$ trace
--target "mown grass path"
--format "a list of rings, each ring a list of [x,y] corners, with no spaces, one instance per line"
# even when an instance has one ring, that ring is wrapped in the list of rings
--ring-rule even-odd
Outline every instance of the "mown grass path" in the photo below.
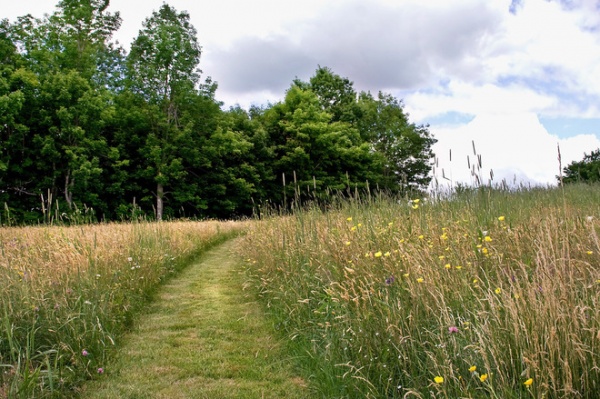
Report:
[[[281,343],[273,336],[271,327],[260,307],[249,294],[243,291],[238,259],[232,252],[235,241],[230,241],[213,249],[162,288],[158,296],[131,334],[127,336],[114,364],[106,365],[104,374],[84,387],[81,397],[90,398],[241,398],[307,398],[312,397],[303,380],[294,375],[288,359],[282,356]]]

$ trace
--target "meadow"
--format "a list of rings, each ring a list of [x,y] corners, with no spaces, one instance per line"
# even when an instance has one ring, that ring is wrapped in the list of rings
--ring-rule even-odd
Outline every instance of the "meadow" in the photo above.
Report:
[[[318,206],[298,211],[292,216],[267,216],[244,237],[243,253],[249,285],[257,289],[268,311],[321,397],[344,398],[597,398],[600,391],[600,191],[597,186],[576,185],[563,188],[468,189],[435,198],[415,198],[397,201],[382,197],[363,197],[341,202],[324,213]]]
[[[77,387],[84,381],[103,374],[118,346],[119,339],[152,298],[158,286],[187,265],[202,252],[238,234],[245,228],[243,223],[223,222],[207,222],[134,223],[86,225],[69,227],[53,226],[0,228],[0,396],[15,398],[74,397],[77,393]]]
[[[274,212],[252,222],[172,222],[0,228],[0,398],[49,398],[76,397],[83,381],[100,378],[119,354],[119,341],[152,300],[161,284],[190,264],[201,253],[230,238],[241,235],[238,245],[247,292],[256,294],[286,345],[284,358],[300,370],[317,398],[596,398],[600,388],[600,191],[597,186],[574,185],[563,188],[496,189],[484,187],[457,190],[444,195],[396,200],[385,196],[353,196],[326,206],[308,206],[285,215]]]

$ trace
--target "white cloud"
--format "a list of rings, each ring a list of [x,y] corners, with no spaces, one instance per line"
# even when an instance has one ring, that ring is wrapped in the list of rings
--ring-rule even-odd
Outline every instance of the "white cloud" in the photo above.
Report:
[[[508,182],[512,182],[516,176],[517,181],[539,184],[556,184],[555,176],[559,174],[558,150],[556,146],[560,145],[563,167],[573,161],[582,159],[584,153],[600,147],[600,139],[593,135],[580,135],[562,140],[547,132],[534,113],[529,113],[492,114],[480,113],[468,124],[453,128],[431,128],[432,132],[439,141],[434,147],[437,158],[436,176],[439,183],[444,185],[457,182],[470,183],[476,182],[473,172],[482,178],[484,183],[489,182],[491,170],[494,176],[494,182],[499,182],[504,179]],[[481,168],[478,167],[478,156],[481,156]],[[476,156],[473,151],[472,142],[475,142]],[[471,169],[467,166],[469,161]]]

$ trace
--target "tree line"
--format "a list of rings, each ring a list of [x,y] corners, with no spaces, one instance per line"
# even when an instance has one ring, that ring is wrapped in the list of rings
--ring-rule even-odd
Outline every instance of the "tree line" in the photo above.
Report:
[[[53,14],[40,19],[28,15],[11,22],[5,19],[0,22],[0,203],[5,222],[38,223],[54,213],[68,214],[92,210],[97,220],[121,220],[140,214],[159,219],[177,217],[227,218],[250,215],[261,205],[285,206],[290,199],[326,201],[328,193],[336,191],[375,189],[401,194],[425,188],[430,181],[433,138],[427,127],[411,123],[401,101],[387,93],[356,92],[350,80],[320,66],[308,81],[294,80],[281,101],[247,110],[237,106],[225,110],[216,97],[217,83],[208,78],[202,80],[198,67],[202,50],[187,12],[180,12],[165,3],[148,18],[127,52],[111,40],[121,23],[119,13],[106,12],[110,0],[61,0]]]

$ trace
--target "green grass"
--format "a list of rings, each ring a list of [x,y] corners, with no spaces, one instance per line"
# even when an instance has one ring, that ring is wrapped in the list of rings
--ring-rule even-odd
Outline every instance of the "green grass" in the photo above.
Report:
[[[461,398],[564,398],[568,397],[595,398],[600,390],[600,222],[600,188],[596,186],[570,186],[564,189],[523,189],[511,192],[482,187],[444,198],[397,201],[381,197],[345,201],[326,213],[317,208],[301,210],[291,217],[273,217],[256,224],[244,240],[249,282],[260,291],[263,301],[303,361],[321,396],[335,398]]]
[[[280,341],[272,335],[272,326],[267,322],[253,294],[243,290],[243,277],[239,273],[239,260],[231,251],[234,243],[230,242],[209,251],[203,258],[163,287],[156,300],[126,339],[118,355],[95,380],[84,387],[81,397],[96,399],[105,398],[241,398],[310,398],[310,393],[301,378],[295,377],[289,365],[293,361],[285,356]]]

